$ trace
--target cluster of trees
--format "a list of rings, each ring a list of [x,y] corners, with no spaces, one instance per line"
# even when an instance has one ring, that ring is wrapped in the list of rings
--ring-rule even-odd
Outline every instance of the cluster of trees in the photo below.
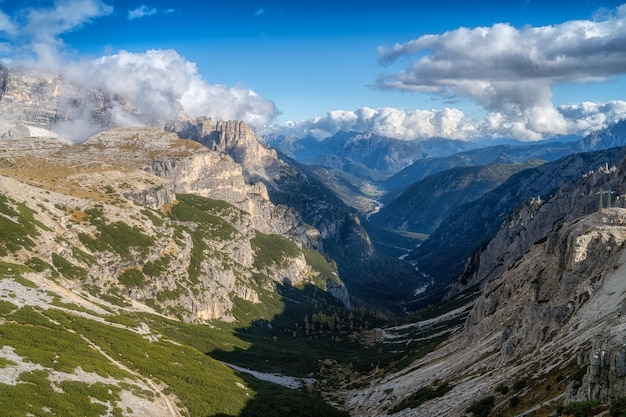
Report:
[[[304,331],[306,335],[325,333],[347,332],[368,330],[375,326],[387,321],[388,317],[383,313],[372,309],[356,308],[349,311],[342,309],[334,309],[323,311],[319,311],[310,315],[305,313],[301,323],[296,323],[295,328],[296,335],[299,331]]]

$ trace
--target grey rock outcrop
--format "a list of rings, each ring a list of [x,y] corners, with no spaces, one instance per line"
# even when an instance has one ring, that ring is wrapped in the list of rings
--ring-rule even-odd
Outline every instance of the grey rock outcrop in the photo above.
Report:
[[[508,360],[539,349],[558,334],[599,289],[605,276],[618,268],[622,246],[626,237],[626,209],[614,208],[604,210],[563,226],[558,230],[551,233],[545,241],[538,243],[515,265],[485,287],[483,296],[478,299],[466,323],[468,342],[472,343],[496,332],[501,332],[500,349],[503,360]]]
[[[626,174],[622,163],[616,168],[604,166],[563,187],[549,200],[524,206],[509,219],[508,227],[520,227],[504,241],[512,243],[511,255],[503,245],[500,262],[488,262],[490,275],[483,283],[481,294],[475,301],[462,331],[424,358],[416,361],[409,368],[383,377],[359,392],[347,394],[348,403],[364,415],[388,415],[391,406],[419,389],[446,381],[454,386],[450,393],[411,409],[406,409],[394,415],[461,415],[477,399],[497,395],[493,413],[508,412],[506,397],[500,397],[497,387],[509,387],[516,381],[528,381],[528,386],[512,395],[523,403],[514,412],[523,416],[541,409],[546,415],[571,401],[599,400],[606,403],[626,395],[626,340],[623,335],[626,328],[626,279],[626,210],[614,194],[613,207],[599,209],[599,190],[620,190]],[[575,217],[586,209],[594,212]],[[583,373],[582,380],[572,378]]]
[[[477,268],[473,266],[467,267],[467,260],[478,259],[472,254],[486,245],[498,234],[503,223],[514,210],[526,201],[540,196],[542,200],[547,200],[566,184],[578,181],[583,175],[608,164],[609,168],[620,163],[625,153],[625,148],[614,148],[608,150],[567,156],[556,161],[523,171],[510,177],[506,182],[475,201],[460,207],[451,214],[430,237],[406,258],[410,261],[415,261],[420,270],[437,279],[440,285],[448,285],[457,281],[458,277],[465,275],[465,280],[469,281],[471,276]],[[578,201],[582,193],[571,197],[572,201]],[[508,247],[502,246],[502,251],[506,251]]]
[[[250,126],[242,121],[227,121],[219,120],[215,122],[210,118],[204,117],[199,117],[193,120],[183,114],[175,123],[166,126],[166,130],[176,132],[181,138],[193,140],[204,145],[209,149],[227,154],[243,167],[245,178],[258,184],[260,178],[268,181],[277,175],[279,162],[275,150],[268,148],[259,140]]]
[[[585,174],[577,181],[566,184],[557,191],[553,197],[546,201],[542,200],[540,196],[525,201],[506,218],[495,237],[482,249],[480,249],[468,263],[461,279],[452,285],[447,297],[450,298],[474,285],[481,285],[503,274],[513,263],[519,259],[538,241],[546,237],[546,231],[554,231],[563,224],[596,211],[599,205],[599,192],[619,189],[621,185],[620,174],[615,166],[610,167],[604,163],[596,169]],[[622,205],[624,198],[611,194],[613,204]],[[620,171],[626,168],[621,166]]]

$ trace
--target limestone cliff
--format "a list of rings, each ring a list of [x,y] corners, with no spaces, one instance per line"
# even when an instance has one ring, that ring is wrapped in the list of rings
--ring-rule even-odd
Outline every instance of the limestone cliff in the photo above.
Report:
[[[14,68],[10,70],[0,64],[0,113],[2,117],[1,124],[6,126],[19,125],[44,129],[48,131],[56,130],[64,123],[80,120],[80,124],[72,126],[75,131],[94,132],[114,126],[112,110],[115,107],[133,113],[132,107],[123,97],[110,95],[96,88],[84,88],[57,74],[22,68]],[[75,132],[71,135],[73,140],[81,142],[88,138],[81,133]],[[40,136],[41,131],[36,135],[29,134],[22,131],[23,137]],[[19,132],[14,129],[14,134]]]
[[[305,255],[308,247],[314,246],[318,236],[316,231],[303,223],[291,209],[271,204],[263,185],[251,185],[244,180],[241,167],[225,154],[215,152],[196,142],[179,139],[175,134],[152,128],[121,128],[97,134],[81,145],[59,144],[37,152],[11,147],[0,160],[0,195],[6,199],[9,212],[18,206],[31,213],[35,221],[30,239],[37,237],[35,245],[19,245],[0,259],[16,263],[35,262],[46,276],[61,274],[71,288],[114,294],[122,300],[135,300],[186,321],[233,320],[232,310],[239,301],[260,303],[259,290],[272,291],[287,278],[293,286],[312,281],[346,299],[337,288],[343,287],[337,275],[323,275],[309,264]],[[259,236],[264,236],[262,242],[283,242],[278,246],[288,248],[266,261],[260,262],[274,246],[258,244]]]
[[[243,121],[227,121],[219,120],[215,122],[210,118],[204,117],[192,119],[182,114],[175,123],[166,126],[166,130],[177,132],[181,138],[190,139],[202,144],[212,150],[227,154],[243,167],[246,178],[257,183],[262,179],[268,181],[277,174],[279,161],[275,150],[266,147],[257,138],[251,127]]]

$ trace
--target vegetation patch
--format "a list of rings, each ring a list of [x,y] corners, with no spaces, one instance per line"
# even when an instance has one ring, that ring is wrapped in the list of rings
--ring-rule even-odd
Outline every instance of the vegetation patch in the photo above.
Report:
[[[612,402],[610,408],[610,415],[613,417],[621,417],[626,416],[626,397],[619,397]]]
[[[255,237],[250,241],[255,254],[254,266],[260,270],[273,265],[283,266],[286,259],[296,257],[299,253],[299,248],[294,242],[281,236],[272,234],[265,234],[257,231]]]
[[[164,256],[154,261],[149,261],[145,263],[142,269],[143,273],[151,277],[159,277],[165,274],[170,266],[171,259],[171,255],[164,255]]]
[[[99,353],[77,334],[70,333],[62,326],[53,323],[45,316],[31,307],[27,306],[6,315],[7,320],[0,328],[0,339],[14,348],[16,353],[29,361],[61,372],[72,373],[79,366],[87,372],[94,372],[104,377],[111,376],[119,378],[130,377],[127,373],[112,365]]]
[[[96,227],[97,232],[94,238],[84,233],[78,233],[79,240],[92,252],[110,251],[119,254],[124,260],[128,260],[132,259],[133,255],[131,248],[138,250],[140,256],[144,256],[148,253],[149,249],[154,243],[154,239],[146,234],[137,226],[132,226],[120,221],[107,224],[102,206],[97,206],[93,208],[85,211],[89,216],[90,223]]]
[[[597,415],[601,410],[597,409],[601,406],[600,400],[591,400],[593,401],[575,402],[570,403],[563,408],[562,414],[568,415],[576,417],[586,417],[590,415]]]
[[[11,312],[12,312],[18,308],[18,306],[8,301],[4,300],[0,300],[0,316],[3,316]]]
[[[144,288],[146,283],[145,278],[143,273],[137,269],[128,269],[123,272],[119,275],[118,280],[123,286],[129,287]]]
[[[338,280],[338,275],[336,269],[327,261],[321,253],[307,248],[302,249],[307,262],[313,269],[319,273],[319,277],[313,281],[317,286],[323,289],[326,287],[326,280]]]
[[[154,211],[147,209],[142,209],[140,212],[148,218],[150,219],[153,224],[154,225],[158,227],[162,226],[164,224],[164,220]]]
[[[38,257],[33,257],[28,260],[24,264],[31,268],[35,271],[38,272],[52,271],[56,272],[52,266]]]
[[[115,405],[119,399],[120,388],[114,385],[108,385],[100,383],[91,384],[75,381],[64,381],[53,387],[48,378],[48,372],[43,370],[33,370],[35,371],[22,373],[19,378],[21,382],[15,385],[0,384],[0,398],[2,398],[2,414],[9,416],[18,416],[35,415],[39,416],[52,415],[83,416],[88,417],[106,415],[110,405]],[[118,407],[113,407],[113,417],[122,417],[122,410]]]
[[[29,280],[23,277],[23,274],[29,272],[34,272],[27,267],[20,265],[4,262],[0,261],[0,279],[12,279],[16,282],[26,287],[31,288],[39,288],[36,284]]]
[[[83,335],[119,361],[143,375],[150,375],[154,378],[164,382],[181,401],[181,405],[186,408],[191,416],[227,414],[237,416],[244,407],[246,401],[244,391],[235,383],[242,381],[235,377],[233,371],[193,348],[185,345],[171,343],[168,338],[162,337],[158,342],[151,342],[136,333],[58,311],[47,311],[53,318],[67,328]]]
[[[582,382],[583,377],[586,375],[588,367],[588,365],[585,365],[581,367],[572,375],[571,380],[574,381]]]
[[[206,253],[211,249],[204,239],[215,239],[228,240],[235,239],[239,236],[239,232],[230,224],[214,213],[218,213],[224,210],[236,210],[234,207],[225,202],[192,195],[178,195],[179,202],[171,208],[170,214],[173,219],[182,222],[193,222],[194,227],[180,227],[176,234],[182,237],[182,229],[187,230],[191,237],[193,244],[190,263],[188,269],[189,278],[192,283],[199,283],[199,278],[202,272],[202,263],[206,257]]]
[[[443,383],[435,388],[427,387],[421,388],[395,406],[390,411],[391,414],[397,413],[407,408],[415,408],[428,401],[435,398],[442,397],[453,388],[447,383]]]
[[[67,278],[81,280],[87,278],[87,271],[83,268],[75,265],[67,260],[63,257],[53,252],[52,256],[52,260],[53,264],[59,273]]]
[[[7,256],[9,252],[14,252],[22,248],[30,248],[34,246],[33,238],[39,236],[38,228],[45,228],[45,226],[34,219],[33,213],[25,204],[12,202],[4,195],[0,195],[0,229],[2,232],[0,235],[0,256]]]
[[[73,246],[72,251],[73,257],[77,260],[78,260],[88,265],[94,264],[98,262],[94,256],[87,253],[78,248],[74,247]]]
[[[484,398],[473,403],[464,411],[473,413],[473,417],[487,417],[494,406],[495,402],[495,398],[492,396]]]

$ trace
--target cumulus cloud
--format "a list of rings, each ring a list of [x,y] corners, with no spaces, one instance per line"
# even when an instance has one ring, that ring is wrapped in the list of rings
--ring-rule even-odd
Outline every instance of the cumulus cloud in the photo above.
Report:
[[[490,112],[482,119],[471,118],[458,109],[448,108],[437,110],[406,110],[394,108],[375,109],[367,107],[352,111],[338,110],[328,112],[325,116],[301,121],[291,121],[264,128],[261,133],[267,134],[274,133],[288,135],[305,136],[309,135],[321,140],[341,131],[369,131],[382,136],[405,140],[419,140],[437,137],[462,140],[493,138],[513,138],[531,140],[538,140],[544,138],[541,134],[528,129],[527,124],[516,120],[501,112]],[[570,128],[571,132],[582,136],[605,127],[609,124],[626,118],[626,101],[615,100],[607,103],[597,103],[587,102],[571,105],[559,106],[553,109],[558,118],[563,120]],[[536,124],[545,123],[545,118],[554,117],[549,114],[536,114],[532,123]]]
[[[506,23],[499,23],[489,27],[461,28],[438,35],[426,35],[402,44],[379,48],[380,62],[385,66],[404,59],[411,61],[403,71],[381,75],[376,82],[376,88],[452,95],[470,98],[493,114],[487,116],[487,122],[494,130],[508,129],[522,139],[535,140],[551,134],[565,134],[576,130],[580,127],[552,104],[552,88],[555,84],[598,82],[626,73],[626,4],[594,20],[577,20],[549,26],[516,28]]]
[[[135,9],[131,10],[128,11],[128,19],[130,20],[139,19],[145,17],[151,16],[156,14],[158,11],[156,8],[145,5],[141,5],[141,6]]]
[[[0,10],[0,33],[4,33],[8,36],[13,37],[17,34],[18,30],[17,25],[13,22],[9,16]]]
[[[108,92],[122,96],[133,105],[138,116],[151,123],[166,122],[175,119],[183,108],[188,115],[193,117],[204,115],[220,119],[234,119],[245,120],[254,126],[259,127],[269,123],[278,114],[274,103],[264,99],[248,89],[207,83],[199,73],[195,64],[189,61],[173,50],[150,50],[144,53],[134,53],[123,51],[78,66],[74,79],[81,78],[81,74],[89,74],[82,80],[83,84],[101,88]]]
[[[102,128],[89,123],[92,109],[77,110],[70,104],[93,102],[93,91],[101,91],[109,96],[107,121],[113,125],[160,125],[175,120],[183,108],[189,116],[208,116],[218,119],[236,119],[246,121],[256,128],[269,123],[278,114],[274,103],[245,88],[211,84],[205,81],[194,64],[173,50],[151,50],[141,53],[122,51],[95,59],[77,57],[68,53],[59,35],[78,29],[99,17],[112,13],[113,8],[97,0],[57,0],[52,7],[22,10],[13,17],[0,12],[0,52],[3,62],[12,66],[33,67],[60,74],[62,80],[66,80],[67,92],[62,95],[59,101],[60,105],[69,104],[64,110],[71,116],[71,120],[57,126],[57,130],[69,135],[72,131],[79,132],[83,135]],[[138,18],[156,13],[156,9],[142,6],[128,14],[128,18]],[[10,41],[6,44],[2,43],[3,38]]]
[[[339,131],[369,131],[382,136],[406,140],[411,140],[438,137],[461,139],[467,139],[475,136],[476,127],[475,122],[465,116],[463,112],[457,109],[447,108],[436,110],[413,110],[409,111],[395,108],[384,108],[376,109],[364,107],[354,111],[337,110],[329,112],[325,116],[298,122],[287,122],[276,127],[277,132],[300,136],[311,135],[319,139],[325,138]]]

